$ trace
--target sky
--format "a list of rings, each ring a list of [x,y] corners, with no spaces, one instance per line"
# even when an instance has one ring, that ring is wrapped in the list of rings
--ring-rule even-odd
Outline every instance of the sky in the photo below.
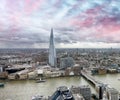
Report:
[[[0,48],[47,48],[49,47],[49,43],[50,31],[52,27],[54,31],[55,46],[58,48],[112,48],[120,48],[120,0],[0,0]]]

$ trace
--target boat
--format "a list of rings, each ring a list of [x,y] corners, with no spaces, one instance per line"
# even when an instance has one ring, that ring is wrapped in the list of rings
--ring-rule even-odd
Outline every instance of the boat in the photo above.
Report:
[[[40,79],[35,82],[37,83],[46,82],[46,80],[40,78]]]
[[[4,87],[4,83],[0,83],[0,87]]]

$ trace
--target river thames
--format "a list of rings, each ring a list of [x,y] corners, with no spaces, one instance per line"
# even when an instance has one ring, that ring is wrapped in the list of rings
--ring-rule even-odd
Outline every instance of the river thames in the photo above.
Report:
[[[47,81],[43,83],[37,83],[33,80],[29,80],[13,81],[6,81],[8,82],[1,81],[5,83],[5,87],[1,88],[0,89],[0,100],[31,100],[32,96],[37,95],[45,95],[46,97],[51,95],[55,91],[57,87],[61,86],[65,86],[70,87],[73,85],[77,86],[82,85],[90,85],[90,87],[92,91],[92,93],[95,93],[94,87],[85,80],[84,78],[80,77],[59,77],[61,78],[57,78],[47,79]],[[118,79],[120,78],[120,74],[108,74],[106,75],[100,75],[92,76],[96,79],[105,83],[111,84],[109,85],[112,87],[113,87],[119,91],[120,91],[120,81]]]

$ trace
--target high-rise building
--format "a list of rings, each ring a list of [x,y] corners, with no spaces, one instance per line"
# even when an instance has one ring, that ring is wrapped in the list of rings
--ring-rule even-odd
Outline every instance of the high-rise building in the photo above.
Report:
[[[71,57],[64,57],[66,58],[61,58],[60,63],[60,68],[64,68],[73,67],[75,63],[73,58]]]
[[[57,88],[57,89],[49,99],[50,100],[75,100],[73,96],[71,91],[69,90],[70,89],[65,86],[61,86]]]
[[[54,42],[53,29],[51,29],[50,39],[49,50],[49,65],[52,67],[56,67],[56,52]]]
[[[0,66],[0,72],[3,72],[3,68],[4,67]]]
[[[83,96],[85,100],[91,100],[91,90],[89,86],[87,85],[88,86],[84,85],[86,86],[80,86],[80,94],[82,94],[82,96]]]
[[[112,88],[107,88],[108,95],[108,99],[111,100],[119,100],[119,93],[116,89]]]
[[[99,100],[102,100],[103,98],[103,86],[101,85],[99,85]]]
[[[74,94],[81,94],[84,98],[86,100],[91,100],[91,90],[89,86],[88,85],[85,85],[81,86],[77,86],[79,87],[73,86],[71,88],[71,92]]]

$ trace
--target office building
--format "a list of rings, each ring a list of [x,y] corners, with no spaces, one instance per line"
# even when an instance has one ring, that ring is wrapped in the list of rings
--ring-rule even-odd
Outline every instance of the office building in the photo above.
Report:
[[[56,67],[56,52],[54,42],[53,29],[51,29],[50,41],[49,48],[49,65],[52,67]]]
[[[112,88],[108,88],[107,91],[108,95],[108,99],[111,100],[119,100],[119,93],[116,89]]]
[[[89,86],[88,85],[86,86],[85,84],[84,86],[80,86],[80,93],[84,98],[86,100],[91,100],[91,90]]]

